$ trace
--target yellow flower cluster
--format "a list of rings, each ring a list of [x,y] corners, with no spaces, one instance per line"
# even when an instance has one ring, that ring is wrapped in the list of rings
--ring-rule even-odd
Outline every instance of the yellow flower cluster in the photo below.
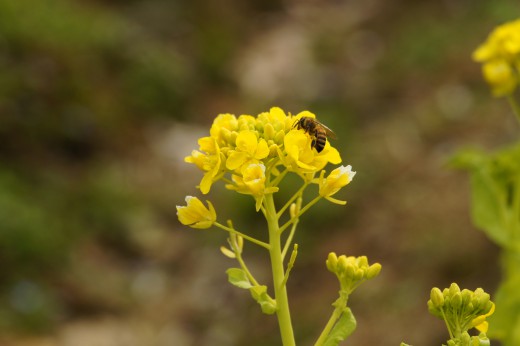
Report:
[[[483,63],[482,69],[484,77],[490,85],[495,96],[504,96],[511,95],[515,90],[520,82],[520,19],[499,26],[490,34],[487,40],[474,51],[473,58],[475,61]]]
[[[216,117],[210,129],[210,135],[199,139],[199,150],[192,151],[191,155],[185,158],[186,162],[195,164],[204,174],[199,187],[203,194],[207,194],[210,190],[213,183],[221,179],[227,182],[226,188],[245,194],[252,195],[256,200],[256,206],[259,210],[264,195],[278,191],[276,178],[285,171],[290,171],[299,174],[307,181],[313,180],[315,173],[323,169],[327,163],[337,164],[341,163],[340,153],[327,142],[323,150],[319,154],[312,146],[313,137],[304,131],[294,128],[295,122],[303,117],[315,118],[314,114],[304,111],[294,116],[286,113],[278,107],[274,107],[268,112],[261,113],[255,117],[250,115],[241,115],[237,117],[231,114],[221,114]],[[346,178],[342,177],[341,185]],[[330,192],[335,192],[332,186]]]

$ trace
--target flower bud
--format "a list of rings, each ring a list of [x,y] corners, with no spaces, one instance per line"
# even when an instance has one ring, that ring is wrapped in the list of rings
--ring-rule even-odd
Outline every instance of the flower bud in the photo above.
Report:
[[[371,279],[376,277],[377,276],[378,276],[382,269],[382,267],[380,263],[373,263],[368,269],[366,273],[366,275],[367,279]]]
[[[460,293],[461,292],[460,288],[456,283],[452,283],[449,288],[449,292],[450,296],[452,296],[456,293]]]
[[[451,305],[454,310],[458,310],[461,308],[462,304],[462,297],[460,292],[456,292],[451,298]]]
[[[347,257],[344,255],[342,255],[338,257],[337,267],[337,271],[339,273],[337,274],[346,272],[346,269],[348,264]]]
[[[433,288],[432,289],[430,295],[431,302],[432,302],[434,307],[436,308],[440,308],[443,306],[444,302],[444,297],[442,293],[439,288],[435,287]]]
[[[264,137],[266,140],[270,140],[274,139],[275,135],[275,131],[273,126],[271,123],[267,123],[264,127]]]
[[[344,269],[345,275],[346,277],[352,280],[356,277],[356,268],[351,263],[347,263],[345,266],[345,271]]]
[[[326,261],[326,265],[328,270],[331,272],[335,273],[337,268],[338,260],[337,256],[334,252],[330,252]]]
[[[461,292],[462,299],[462,303],[465,305],[472,301],[473,296],[473,292],[467,289],[463,289]]]
[[[368,267],[368,260],[366,256],[359,256],[356,260],[358,266],[362,268],[364,267]]]

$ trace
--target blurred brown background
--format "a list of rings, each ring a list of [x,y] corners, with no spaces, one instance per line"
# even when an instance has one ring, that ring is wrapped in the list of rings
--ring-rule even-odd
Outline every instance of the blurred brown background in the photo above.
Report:
[[[236,264],[219,253],[227,235],[219,231],[196,231],[178,224],[174,205],[183,205],[185,195],[201,195],[195,188],[202,174],[182,159],[197,147],[196,138],[206,135],[213,118],[220,113],[253,115],[277,105],[292,113],[308,109],[339,135],[334,144],[357,173],[354,182],[337,197],[350,201],[346,208],[321,202],[304,216],[295,239],[301,250],[288,285],[298,345],[311,345],[328,318],[337,293],[337,281],[325,268],[324,261],[329,251],[350,255],[366,255],[383,265],[381,276],[356,291],[349,301],[359,324],[348,345],[439,345],[448,338],[443,322],[428,314],[426,304],[432,286],[446,287],[454,281],[467,288],[482,287],[492,293],[500,279],[496,247],[470,224],[468,176],[447,166],[448,159],[461,147],[497,148],[518,138],[518,126],[505,101],[493,99],[470,54],[496,25],[519,16],[520,6],[516,0],[369,1],[107,0],[0,0],[0,346],[280,345],[276,319],[262,314],[247,292],[228,285],[224,271]],[[232,193],[218,184],[207,197],[214,202],[221,220],[232,218],[236,226],[262,237],[265,227],[250,198]],[[269,283],[267,254],[251,245],[246,245],[246,259],[259,278]],[[279,193],[280,201],[290,195]]]

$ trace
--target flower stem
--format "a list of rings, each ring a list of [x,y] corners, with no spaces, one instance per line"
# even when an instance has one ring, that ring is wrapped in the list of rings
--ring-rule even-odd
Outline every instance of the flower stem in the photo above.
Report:
[[[281,233],[279,227],[277,215],[272,194],[267,194],[264,200],[269,233],[269,248],[272,270],[274,291],[277,308],[277,315],[283,346],[295,346],[294,336],[289,308],[287,292],[284,282],[284,269],[282,256],[281,239]]]
[[[230,233],[232,233],[238,235],[251,242],[267,249],[268,250],[270,250],[270,245],[255,238],[249,236],[240,232],[235,230],[235,229],[225,226],[215,221],[214,225]]]
[[[314,346],[322,346],[325,341],[327,337],[330,333],[332,329],[341,316],[345,307],[347,303],[347,296],[340,293],[340,296],[333,305],[335,308],[330,318],[319,337]]]

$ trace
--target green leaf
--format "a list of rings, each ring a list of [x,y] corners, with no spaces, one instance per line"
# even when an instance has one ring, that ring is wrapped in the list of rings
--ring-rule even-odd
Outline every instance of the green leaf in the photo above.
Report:
[[[504,204],[504,193],[501,188],[500,184],[495,181],[490,170],[484,168],[473,172],[471,177],[472,195],[472,218],[475,225],[486,233],[493,241],[502,246],[507,246],[509,242],[509,238],[507,229],[504,224],[504,215],[506,207]]]
[[[275,300],[268,295],[267,290],[267,286],[263,285],[255,286],[250,288],[251,295],[258,303],[261,307],[263,313],[270,315],[275,313],[277,309],[277,305]]]
[[[239,268],[229,268],[226,272],[228,276],[228,280],[231,284],[240,288],[247,289],[251,289],[249,288],[253,287],[249,280],[245,271]]]
[[[341,341],[345,340],[348,336],[352,334],[355,329],[357,324],[354,316],[352,313],[350,308],[346,307],[343,312],[340,318],[334,326],[332,330],[329,334],[322,345],[327,346],[337,346]]]
[[[489,325],[489,330],[487,334],[490,338],[499,339],[505,345],[520,345],[520,317],[518,313],[520,310],[520,294],[518,289],[520,286],[520,273],[516,272],[509,275],[507,279],[501,283],[494,297],[496,308],[495,313],[487,318]],[[506,257],[505,259],[512,260]]]

